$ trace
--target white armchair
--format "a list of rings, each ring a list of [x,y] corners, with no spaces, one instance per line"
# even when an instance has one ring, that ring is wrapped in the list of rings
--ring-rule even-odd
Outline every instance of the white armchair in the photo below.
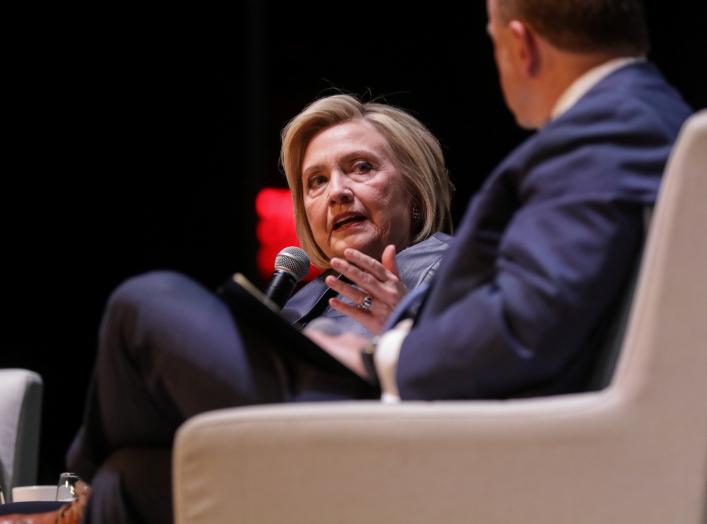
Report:
[[[37,373],[21,369],[0,369],[0,490],[4,495],[5,501],[9,503],[11,496],[11,488],[15,486],[33,484],[36,480],[43,380]]]
[[[287,405],[224,410],[203,414],[186,422],[178,433],[173,454],[175,517],[178,524],[225,523],[395,523],[465,522],[494,523],[700,523],[706,518],[707,470],[707,235],[707,110],[686,123],[669,162],[649,234],[617,370],[609,387],[597,392],[525,400],[406,403],[391,405],[370,402]]]

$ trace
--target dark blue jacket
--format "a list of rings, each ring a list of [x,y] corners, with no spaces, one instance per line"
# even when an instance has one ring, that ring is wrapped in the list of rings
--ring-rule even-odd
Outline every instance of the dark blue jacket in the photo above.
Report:
[[[548,394],[582,389],[583,371],[591,365],[592,343],[622,291],[638,255],[644,235],[643,209],[655,202],[661,176],[672,145],[690,109],[650,63],[644,62],[622,68],[600,81],[568,111],[529,138],[492,173],[470,205],[430,289],[422,311],[402,347],[396,376],[402,399],[504,398],[521,395]]]

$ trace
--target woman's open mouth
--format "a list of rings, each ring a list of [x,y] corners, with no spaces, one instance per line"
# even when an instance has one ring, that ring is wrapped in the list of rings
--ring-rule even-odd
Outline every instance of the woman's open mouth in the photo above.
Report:
[[[332,231],[336,231],[346,229],[354,225],[362,222],[366,220],[366,216],[356,213],[347,213],[335,218],[335,220],[333,224]]]

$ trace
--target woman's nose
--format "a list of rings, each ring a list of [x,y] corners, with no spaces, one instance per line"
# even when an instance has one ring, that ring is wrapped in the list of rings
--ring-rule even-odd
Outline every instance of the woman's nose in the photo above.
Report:
[[[347,203],[353,200],[353,192],[350,186],[349,181],[346,177],[338,173],[333,173],[329,182],[329,200],[332,205],[335,204]]]

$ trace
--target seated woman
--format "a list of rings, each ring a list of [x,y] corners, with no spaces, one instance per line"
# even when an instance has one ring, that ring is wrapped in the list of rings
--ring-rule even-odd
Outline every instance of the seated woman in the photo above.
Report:
[[[270,334],[239,320],[217,295],[177,273],[154,272],[128,280],[115,291],[108,302],[100,332],[98,354],[83,424],[68,454],[68,467],[92,483],[84,522],[171,522],[170,451],[175,431],[186,419],[201,412],[221,408],[274,402],[374,398],[378,391],[362,380],[335,375],[274,351]],[[336,95],[313,102],[284,128],[281,160],[293,195],[298,237],[314,264],[328,270],[289,300],[282,312],[316,338],[316,326],[368,336],[379,333],[387,317],[406,291],[417,286],[433,275],[450,238],[441,231],[449,226],[450,186],[439,143],[417,119],[394,107],[376,103],[363,103],[348,95]],[[341,295],[328,299],[328,287]],[[346,276],[351,284],[336,277],[337,272]]]
[[[401,110],[384,104],[362,103],[347,95],[336,95],[316,101],[291,121],[283,131],[281,159],[293,197],[298,238],[314,264],[321,268],[331,268],[355,281],[357,288],[349,286],[327,273],[305,287],[288,302],[282,313],[296,319],[311,318],[313,303],[329,286],[352,301],[357,307],[337,299],[320,315],[335,319],[341,331],[353,331],[367,336],[380,333],[383,322],[405,292],[428,280],[436,270],[449,237],[441,232],[450,228],[450,186],[444,161],[438,142],[420,122]]]

